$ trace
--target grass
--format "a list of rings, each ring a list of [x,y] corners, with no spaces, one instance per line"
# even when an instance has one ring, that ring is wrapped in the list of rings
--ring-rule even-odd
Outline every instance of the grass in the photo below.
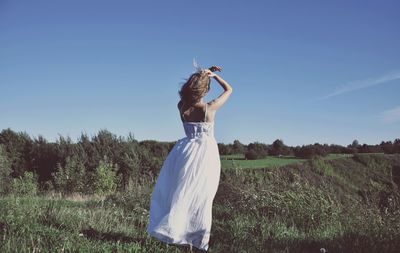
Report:
[[[107,252],[120,251],[143,252],[140,239],[143,235],[143,233],[138,225],[146,223],[145,218],[136,213],[134,218],[126,213],[120,208],[105,205],[101,202],[92,201],[76,202],[65,200],[50,200],[39,197],[18,198],[5,198],[1,199],[1,223],[8,228],[3,236],[1,252],[39,252],[44,250],[50,252],[62,252],[67,251],[78,252]]]
[[[275,168],[286,165],[302,162],[308,159],[301,159],[293,157],[287,156],[277,157],[273,156],[269,156],[265,159],[249,160],[245,160],[244,155],[242,154],[237,154],[235,155],[225,155],[221,156],[221,165],[222,169],[230,169],[235,168],[246,169],[265,168],[269,167],[271,168]]]
[[[222,169],[230,169],[235,168],[244,169],[267,168],[277,168],[282,166],[304,162],[309,159],[303,159],[292,156],[280,156],[282,157],[274,156],[268,156],[264,159],[248,160],[245,159],[243,154],[235,154],[233,155],[221,155],[221,163]],[[354,156],[351,154],[329,154],[323,158],[328,160],[344,158]]]
[[[330,252],[396,252],[400,246],[400,197],[399,188],[392,180],[393,169],[400,164],[400,155],[363,155],[338,159],[319,159],[283,166],[278,169],[256,168],[249,170],[222,170],[220,183],[213,207],[213,220],[209,252],[269,252],[273,253],[288,252],[320,252],[321,247]],[[5,196],[0,199],[0,252],[188,252],[188,248],[184,246],[167,245],[147,235],[145,229],[148,219],[149,200],[155,181],[133,184],[127,192],[116,193],[105,198],[75,195],[67,198],[60,198],[56,195],[50,194],[29,197],[19,196]]]

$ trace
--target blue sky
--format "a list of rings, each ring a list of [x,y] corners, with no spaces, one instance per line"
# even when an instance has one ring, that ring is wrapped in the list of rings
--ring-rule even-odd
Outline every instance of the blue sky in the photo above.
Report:
[[[25,131],[33,137],[40,135],[53,142],[59,135],[71,137],[74,142],[83,131],[90,136],[105,128],[119,136],[127,136],[130,131],[139,140],[175,141],[185,136],[176,105],[179,99],[178,90],[183,82],[193,71],[192,60],[194,56],[201,66],[219,65],[223,68],[219,75],[231,84],[234,90],[229,100],[216,114],[215,135],[218,142],[231,143],[236,139],[246,144],[257,141],[269,144],[278,138],[288,145],[320,143],[348,145],[356,138],[360,143],[375,144],[400,137],[400,17],[399,1],[163,1],[12,1],[0,0],[0,130],[9,127],[16,131]],[[209,101],[224,91],[214,79],[205,100]]]

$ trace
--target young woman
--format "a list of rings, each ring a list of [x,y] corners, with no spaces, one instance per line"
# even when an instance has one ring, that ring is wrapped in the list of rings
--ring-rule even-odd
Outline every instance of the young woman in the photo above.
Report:
[[[166,158],[161,169],[151,196],[149,221],[146,231],[152,236],[168,244],[189,245],[191,251],[193,246],[201,250],[208,251],[212,218],[212,207],[214,198],[218,188],[221,168],[219,152],[217,142],[214,136],[214,125],[216,111],[227,101],[233,90],[231,86],[214,72],[222,69],[217,66],[213,66],[208,69],[201,69],[190,76],[179,92],[180,99],[178,107],[186,136],[178,140]],[[224,91],[220,96],[207,103],[202,99],[210,89],[211,78],[215,79],[222,87]]]

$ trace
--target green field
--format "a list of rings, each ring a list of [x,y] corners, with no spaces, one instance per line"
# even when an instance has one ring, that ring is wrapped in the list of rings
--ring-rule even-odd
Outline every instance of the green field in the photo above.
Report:
[[[366,253],[371,252],[397,253],[400,246],[400,205],[399,180],[392,176],[400,173],[400,155],[372,155],[364,154],[351,157],[332,156],[330,160],[319,158],[283,166],[278,169],[223,170],[220,183],[213,207],[213,223],[211,233],[209,252],[244,252],[248,253],[321,252],[322,248],[330,252]],[[150,196],[155,182],[143,180],[139,183],[131,185],[127,191],[113,194],[101,199],[96,197],[75,195],[61,199],[50,193],[39,196],[4,196],[0,198],[0,252],[168,252],[189,252],[186,246],[167,245],[146,234]],[[291,158],[273,158],[287,161]]]
[[[237,154],[233,155],[221,155],[221,163],[222,169],[232,169],[236,168],[243,169],[266,168],[277,168],[282,166],[291,164],[295,163],[299,163],[309,160],[307,159],[302,159],[291,156],[280,156],[282,157],[274,156],[269,156],[265,159],[249,160],[245,160],[244,155],[242,154]],[[330,154],[322,159],[336,159],[346,157],[351,157],[353,154]]]

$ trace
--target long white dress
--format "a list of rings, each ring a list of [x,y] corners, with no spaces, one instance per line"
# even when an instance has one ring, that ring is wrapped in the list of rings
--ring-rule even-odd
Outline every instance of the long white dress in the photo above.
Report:
[[[147,233],[156,238],[169,244],[190,245],[203,250],[208,250],[209,246],[210,233],[212,222],[212,209],[213,201],[217,191],[220,178],[221,166],[219,152],[217,142],[214,136],[214,122],[206,122],[207,108],[206,104],[204,122],[183,122],[183,125],[186,137],[179,139],[173,147],[163,164],[158,177],[153,191],[151,197],[149,222],[146,229]]]

